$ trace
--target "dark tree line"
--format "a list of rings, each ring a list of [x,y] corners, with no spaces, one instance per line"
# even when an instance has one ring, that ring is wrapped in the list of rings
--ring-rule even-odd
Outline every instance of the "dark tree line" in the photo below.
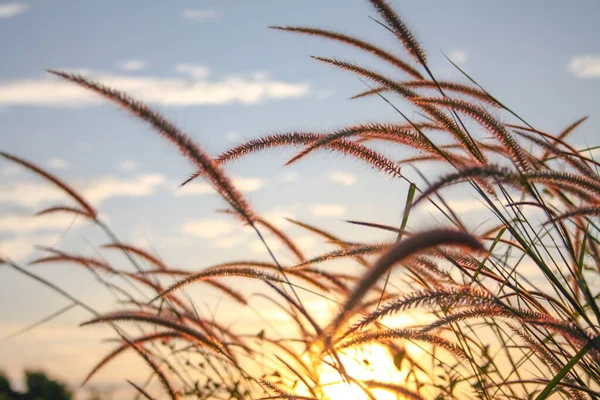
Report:
[[[37,371],[25,371],[25,378],[26,392],[13,391],[11,383],[7,377],[0,372],[0,400],[72,400],[72,393],[63,383],[50,379],[45,373]]]

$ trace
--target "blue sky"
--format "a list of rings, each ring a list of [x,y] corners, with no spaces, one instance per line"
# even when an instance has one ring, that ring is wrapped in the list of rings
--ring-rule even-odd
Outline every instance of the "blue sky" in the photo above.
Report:
[[[400,122],[396,113],[379,99],[346,100],[366,87],[355,77],[309,59],[309,55],[334,56],[390,72],[389,68],[339,44],[267,29],[268,25],[300,25],[332,29],[370,40],[403,56],[403,48],[367,16],[375,16],[365,0],[241,1],[95,1],[35,0],[0,4],[0,149],[32,161],[56,173],[84,193],[123,240],[153,249],[172,265],[199,269],[223,260],[266,257],[257,240],[229,218],[213,212],[224,205],[201,181],[186,191],[176,191],[177,185],[194,169],[150,129],[104,101],[44,73],[45,68],[76,70],[151,103],[214,155],[246,139],[276,132],[299,130],[326,131],[357,122]],[[439,78],[465,80],[445,59],[442,51],[460,65],[484,87],[537,128],[554,133],[585,114],[591,117],[572,138],[578,146],[597,144],[599,127],[600,52],[598,20],[600,5],[597,1],[468,1],[393,1],[429,54],[431,68]],[[399,218],[406,191],[405,182],[391,181],[357,162],[329,154],[319,154],[290,167],[282,168],[291,151],[262,152],[226,167],[256,209],[298,239],[309,255],[329,249],[305,232],[285,224],[282,216],[289,216],[330,229],[350,240],[386,240],[390,237],[345,224],[340,220],[350,218],[393,224]],[[35,219],[30,215],[44,206],[64,203],[64,198],[41,180],[7,162],[0,161],[0,253],[23,263],[35,256],[31,244],[43,244],[91,254],[107,241],[101,233],[67,217]],[[8,341],[0,340],[1,365],[14,376],[23,366],[43,366],[76,382],[106,349],[97,343],[109,332],[75,327],[88,316],[75,310],[33,333]],[[63,307],[66,301],[8,268],[0,268],[0,337]],[[39,266],[36,271],[104,310],[112,308],[104,293],[87,273],[68,266]],[[384,153],[396,159],[409,155],[404,150],[384,148]],[[472,200],[457,191],[457,199],[472,208]],[[108,384],[119,377],[109,373],[99,378]],[[401,101],[396,104],[415,116]]]

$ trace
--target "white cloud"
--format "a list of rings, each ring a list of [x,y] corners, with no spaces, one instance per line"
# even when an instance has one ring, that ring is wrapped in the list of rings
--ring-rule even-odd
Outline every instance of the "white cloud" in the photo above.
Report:
[[[339,204],[314,204],[310,206],[309,211],[312,215],[317,216],[342,216],[346,214],[346,206]]]
[[[179,197],[184,196],[196,195],[211,194],[216,193],[215,189],[213,188],[211,184],[204,182],[192,182],[180,188],[175,192],[175,196]],[[265,185],[261,179],[249,177],[248,178],[240,177],[233,177],[232,181],[234,185],[240,192],[245,193],[253,192],[258,190]]]
[[[347,186],[353,185],[357,180],[356,176],[342,171],[333,171],[328,174],[328,180]]]
[[[91,179],[82,184],[73,185],[77,191],[81,193],[83,197],[91,203],[97,205],[106,200],[113,197],[135,197],[148,196],[154,194],[158,186],[167,181],[163,175],[155,174],[147,174],[128,179],[122,179],[111,176]],[[24,207],[34,207],[47,203],[64,204],[70,201],[67,195],[49,183],[18,182],[0,185],[0,203],[15,204]]]
[[[91,77],[105,85],[126,92],[134,97],[149,103],[177,107],[205,105],[224,105],[233,103],[256,104],[266,100],[303,97],[309,95],[310,87],[308,83],[291,83],[268,79],[257,79],[253,77],[232,75],[219,78],[207,79],[208,69],[201,66],[180,65],[178,75],[169,77],[143,76],[135,76],[96,72]],[[96,105],[105,102],[101,97],[72,83],[53,77],[45,77],[0,82],[0,105],[11,106],[83,107]]]
[[[10,3],[0,4],[0,19],[3,19],[12,17],[22,13],[28,8],[28,4],[17,2]]]
[[[214,247],[221,249],[230,249],[240,245],[247,241],[247,235],[235,235],[233,236],[227,236],[216,239],[213,243]]]
[[[199,79],[206,78],[209,74],[210,70],[205,66],[201,65],[189,64],[177,64],[175,67],[175,72],[186,75],[190,76],[190,77]]]
[[[69,169],[70,165],[70,163],[63,159],[59,158],[51,158],[48,162],[49,166],[54,169],[65,170]]]
[[[286,220],[286,218],[295,219],[296,217],[295,215],[289,212],[273,210],[274,211],[268,211],[261,214],[261,217],[276,227],[281,228],[292,224]]]
[[[124,60],[117,63],[117,68],[127,71],[138,71],[143,69],[146,67],[146,63],[144,61],[138,60]]]
[[[600,77],[600,55],[580,55],[572,58],[567,66],[567,71],[578,78],[596,78]]]
[[[191,19],[200,21],[204,21],[214,19],[218,19],[219,15],[216,11],[212,10],[194,9],[187,9],[183,11],[182,16],[187,19]]]
[[[66,195],[58,189],[50,184],[46,183],[20,182],[19,183],[15,183],[0,185],[0,203],[16,204],[25,207],[33,207],[43,203],[57,203],[62,200],[66,199]]]
[[[135,170],[138,166],[137,162],[136,162],[132,160],[122,160],[117,164],[117,168],[122,171],[126,172]]]
[[[4,214],[0,215],[0,232],[21,233],[44,231],[62,231],[83,221],[83,217],[79,217],[72,214],[62,213],[57,213],[37,217],[32,215],[22,214]]]
[[[83,191],[84,198],[88,199],[91,203],[98,204],[112,197],[140,197],[149,196],[155,193],[156,187],[166,182],[164,175],[158,174],[147,174],[138,176],[133,179],[121,179],[113,177],[107,177],[96,180],[88,185]]]
[[[61,236],[56,234],[52,235],[23,235],[5,240],[0,240],[0,256],[4,256],[18,262],[25,260],[29,255],[35,251],[34,245],[49,246],[56,245],[60,240]]]
[[[187,221],[181,228],[184,233],[203,238],[213,239],[214,238],[218,238],[233,232],[241,225],[232,222],[215,219],[203,219],[199,220]]]
[[[459,66],[463,66],[468,60],[468,52],[465,50],[453,50],[455,51],[450,51],[447,55],[449,59]]]
[[[306,251],[315,246],[318,240],[313,236],[301,236],[299,237],[292,237],[291,239],[301,251]],[[253,253],[258,254],[269,254],[263,242],[259,240],[254,240],[248,245],[248,249]],[[269,236],[265,239],[271,251],[280,250],[284,248],[282,242],[274,237]]]
[[[487,208],[485,203],[479,200],[475,199],[467,199],[463,200],[447,200],[446,203],[454,212],[460,213],[486,209]],[[427,202],[422,209],[428,212],[440,212],[432,203]],[[446,209],[443,206],[442,209]]]
[[[281,176],[281,180],[285,182],[292,182],[297,180],[298,179],[298,175],[296,172],[288,171],[290,172],[286,172]]]

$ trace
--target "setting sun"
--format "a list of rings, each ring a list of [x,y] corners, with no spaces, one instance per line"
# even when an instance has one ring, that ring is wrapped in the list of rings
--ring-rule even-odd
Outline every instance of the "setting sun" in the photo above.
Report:
[[[372,382],[387,383],[402,386],[406,383],[407,373],[405,369],[399,370],[394,363],[394,356],[389,349],[380,344],[374,344],[364,347],[338,353],[348,375],[352,378],[364,383]],[[332,400],[336,399],[363,400],[369,399],[366,393],[360,388],[359,384],[351,382],[345,382],[337,369],[332,366],[332,358],[328,356],[318,369],[321,388],[326,399]],[[370,391],[379,400],[392,400],[404,398],[395,393],[382,389],[371,389]]]

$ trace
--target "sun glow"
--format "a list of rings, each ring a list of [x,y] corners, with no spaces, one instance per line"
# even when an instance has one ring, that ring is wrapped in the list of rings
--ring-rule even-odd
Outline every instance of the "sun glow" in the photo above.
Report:
[[[338,353],[348,375],[354,379],[364,382],[374,381],[401,385],[407,381],[408,371],[403,368],[399,370],[394,363],[394,356],[387,347],[379,344],[373,344],[366,347]],[[357,383],[344,381],[341,375],[333,366],[333,359],[328,355],[319,368],[320,386],[325,399],[332,400],[342,399],[347,400],[367,400],[370,398]],[[395,400],[404,398],[397,394],[383,389],[370,389],[371,393],[379,400]]]

